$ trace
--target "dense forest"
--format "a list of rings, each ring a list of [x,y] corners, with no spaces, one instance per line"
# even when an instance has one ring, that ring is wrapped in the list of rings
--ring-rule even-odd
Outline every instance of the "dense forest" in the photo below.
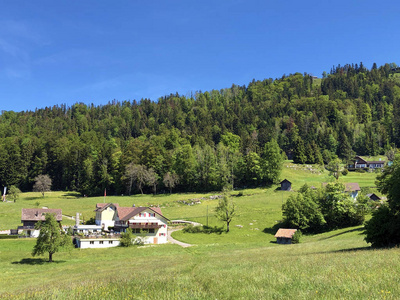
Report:
[[[400,147],[400,80],[396,64],[374,65],[369,69],[360,64],[334,67],[320,79],[304,74],[296,73],[276,79],[254,80],[246,86],[233,85],[229,88],[195,93],[190,96],[171,94],[154,101],[143,99],[139,101],[113,101],[105,105],[97,106],[78,103],[70,107],[64,105],[49,107],[23,112],[3,111],[0,118],[0,186],[16,185],[24,191],[31,190],[36,176],[46,173],[52,178],[52,190],[75,190],[87,195],[100,195],[107,187],[107,193],[122,194],[143,190],[147,192],[189,191],[200,190],[204,191],[219,190],[227,186],[239,187],[263,185],[278,181],[281,158],[286,156],[300,163],[327,163],[337,156],[345,161],[356,155],[378,155],[393,147]],[[140,170],[148,175],[140,186]]]

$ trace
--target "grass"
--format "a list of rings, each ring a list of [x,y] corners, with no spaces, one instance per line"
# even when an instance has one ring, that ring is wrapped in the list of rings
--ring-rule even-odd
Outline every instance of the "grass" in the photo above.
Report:
[[[51,264],[46,262],[47,257],[31,257],[35,239],[0,240],[0,298],[9,299],[250,299],[396,299],[400,297],[400,286],[398,280],[400,265],[400,252],[399,248],[374,250],[363,240],[362,226],[348,228],[311,236],[303,236],[302,243],[295,245],[279,245],[275,243],[276,224],[281,218],[281,205],[293,192],[278,191],[278,184],[268,188],[247,189],[240,191],[243,196],[238,196],[238,190],[231,193],[237,207],[237,216],[233,219],[230,233],[212,234],[190,234],[179,231],[173,233],[175,238],[195,245],[187,249],[173,244],[157,245],[135,248],[81,249],[65,250],[54,255],[55,263]],[[204,194],[180,194],[120,196],[107,196],[106,202],[116,202],[123,206],[159,204],[169,219],[184,219],[207,223],[207,209],[209,226],[225,225],[214,218],[213,212],[218,200],[212,200],[208,197],[217,193]],[[96,203],[104,201],[103,197],[82,198],[72,193],[55,192],[46,194],[44,199],[33,193],[23,194],[17,203],[1,203],[0,226],[6,229],[19,226],[21,207],[33,207],[36,201],[50,208],[62,208],[64,214],[73,215],[78,211],[88,218],[94,215],[93,210]],[[327,172],[323,170],[316,171],[314,167],[300,167],[287,162],[281,177],[291,180],[296,191],[305,183],[316,186],[329,180]],[[350,173],[340,179],[346,182],[359,182],[361,186],[374,186],[375,173]],[[186,205],[177,201],[205,197],[201,204]]]

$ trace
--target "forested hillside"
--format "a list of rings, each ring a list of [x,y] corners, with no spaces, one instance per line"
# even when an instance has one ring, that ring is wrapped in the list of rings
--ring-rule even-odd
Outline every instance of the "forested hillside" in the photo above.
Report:
[[[218,190],[228,185],[238,187],[266,184],[279,180],[280,150],[301,163],[326,163],[336,155],[346,160],[356,153],[360,155],[377,155],[394,146],[400,146],[400,84],[395,63],[378,67],[374,64],[370,70],[360,64],[335,67],[321,79],[315,79],[310,75],[297,73],[277,79],[254,80],[247,86],[234,86],[225,89],[194,93],[191,97],[174,94],[153,101],[146,99],[139,101],[112,102],[101,106],[78,104],[68,107],[64,105],[24,112],[3,111],[0,117],[0,186],[16,185],[23,190],[31,190],[35,176],[48,173],[53,181],[52,190],[75,190],[88,195],[102,194],[106,187],[108,193],[127,193],[137,178],[138,166],[148,170],[151,176],[143,181],[144,192],[174,189],[179,191]],[[175,187],[170,183],[178,179]]]

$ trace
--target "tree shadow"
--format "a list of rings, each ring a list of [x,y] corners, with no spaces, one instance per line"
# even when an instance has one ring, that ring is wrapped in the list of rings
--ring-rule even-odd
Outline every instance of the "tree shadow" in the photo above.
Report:
[[[24,200],[28,200],[28,201],[32,200],[36,200],[43,199],[43,196],[38,196],[34,197],[28,197],[24,198]]]
[[[15,261],[11,263],[14,264],[31,265],[42,265],[48,263],[49,263],[47,259],[39,258],[24,258],[19,261]],[[60,263],[64,263],[66,261],[53,261],[52,263],[56,264]]]
[[[264,228],[262,232],[268,234],[270,234],[275,235],[279,228],[284,228],[285,226],[286,225],[282,222],[280,222],[276,223],[273,227],[268,227]]]
[[[319,239],[319,241],[325,240],[339,236],[347,233],[359,231],[364,231],[364,228],[363,227],[359,227],[361,228],[350,229],[333,235]],[[362,234],[362,232],[359,233]]]
[[[67,197],[65,198],[71,197],[80,198],[83,196],[78,192],[69,192],[67,193],[62,195],[62,197]]]

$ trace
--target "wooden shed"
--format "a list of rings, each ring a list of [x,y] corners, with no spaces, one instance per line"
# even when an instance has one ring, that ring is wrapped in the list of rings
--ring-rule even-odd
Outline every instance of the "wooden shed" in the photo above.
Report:
[[[284,180],[280,182],[281,186],[281,190],[288,191],[292,190],[291,189],[291,184],[292,184],[289,180],[285,179]]]
[[[381,199],[380,197],[373,193],[371,194],[367,194],[367,197],[370,199],[374,201],[380,201]]]
[[[296,229],[288,229],[280,228],[275,235],[275,236],[277,239],[277,243],[280,244],[291,244],[292,242],[292,238],[295,233],[298,230]]]

